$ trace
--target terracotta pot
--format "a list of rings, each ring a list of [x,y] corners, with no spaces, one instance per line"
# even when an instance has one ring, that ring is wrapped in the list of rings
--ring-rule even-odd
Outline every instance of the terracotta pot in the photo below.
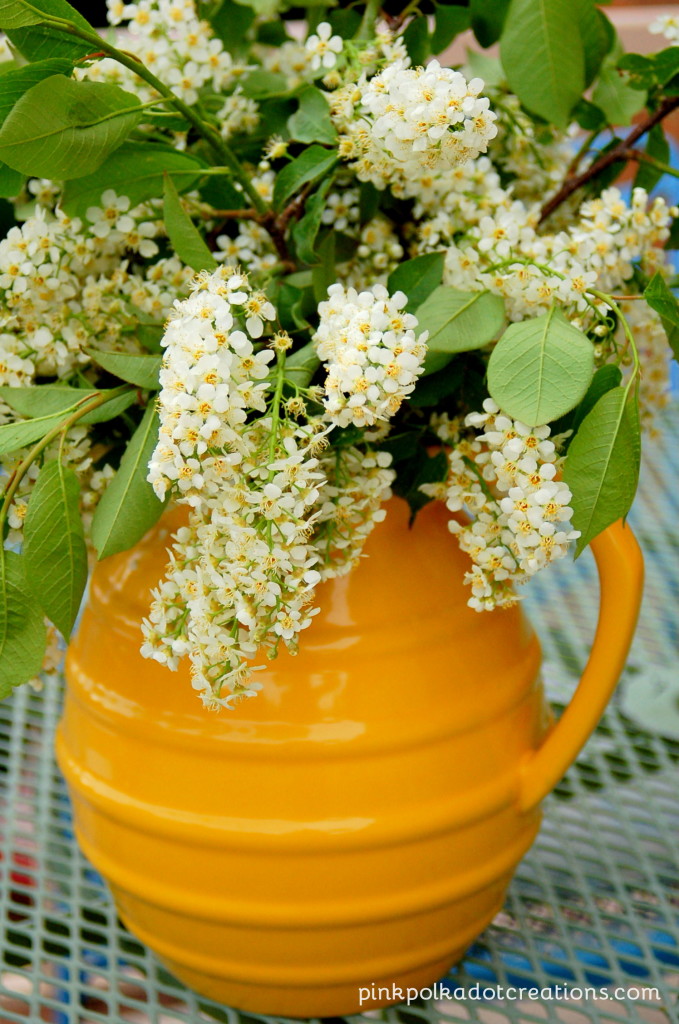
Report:
[[[440,979],[499,910],[511,875],[540,826],[539,802],[561,776],[599,719],[626,657],[638,609],[643,569],[632,531],[617,523],[596,540],[595,551],[602,580],[602,611],[593,651],[576,696],[554,730],[541,690],[539,643],[519,607],[482,615],[469,609],[462,577],[468,563],[447,530],[444,507],[431,503],[409,530],[407,506],[393,498],[387,519],[371,534],[361,566],[348,577],[322,585],[321,612],[303,637],[299,657],[283,654],[258,675],[265,687],[258,696],[218,715],[201,709],[185,671],[174,674],[139,656],[140,622],[166,560],[168,520],[131,552],[105,560],[94,573],[90,603],[68,657],[68,694],[57,743],[59,763],[70,785],[78,838],[86,855],[108,880],[123,921],[189,986],[216,1000],[250,1011],[289,1016],[341,1016],[399,999],[399,989],[420,988]],[[375,986],[374,1000],[358,989]]]

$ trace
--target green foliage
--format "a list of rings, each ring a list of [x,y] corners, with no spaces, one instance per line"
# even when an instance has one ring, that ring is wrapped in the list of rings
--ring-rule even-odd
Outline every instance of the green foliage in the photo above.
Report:
[[[70,216],[84,218],[88,208],[100,205],[102,193],[109,188],[129,198],[132,207],[146,201],[163,195],[164,173],[169,175],[181,193],[195,187],[204,166],[199,159],[186,153],[147,141],[141,142],[128,141],[124,143],[107,158],[93,174],[69,180],[66,184],[61,205]]]
[[[674,295],[667,285],[660,272],[656,272],[651,279],[644,291],[644,297],[649,305],[659,314],[675,359],[679,360],[679,303]]]
[[[292,235],[298,258],[303,264],[315,264],[320,260],[315,251],[315,243],[321,226],[326,196],[332,184],[332,178],[328,177],[322,182],[320,187],[306,202],[304,215],[293,228]]]
[[[84,17],[65,0],[4,0],[0,0],[0,28],[6,28],[8,37],[13,45],[28,62],[60,57],[78,60],[92,51],[92,44],[44,23],[46,18],[53,17],[67,20],[92,34],[93,30]]]
[[[162,360],[160,356],[150,355],[143,355],[115,352],[107,352],[99,350],[89,350],[89,354],[95,362],[110,373],[123,380],[148,390],[158,390],[159,386],[158,378]]]
[[[504,28],[510,6],[510,0],[494,0],[490,3],[486,0],[470,0],[469,4],[470,24],[476,38],[482,47],[487,48],[500,39]]]
[[[598,368],[595,372],[589,387],[583,399],[574,411],[570,427],[576,433],[582,422],[604,394],[611,390],[620,386],[622,378],[622,374],[618,366],[611,364],[607,364]]]
[[[115,476],[104,493],[94,514],[91,531],[92,541],[100,559],[126,550],[138,541],[157,520],[164,509],[164,503],[159,500],[147,480],[148,464],[157,443],[159,423],[155,408],[152,403],[147,409],[140,424],[128,445]]]
[[[222,42],[225,48],[235,55],[239,55],[247,49],[247,41],[246,36],[255,21],[255,13],[253,9],[242,5],[231,0],[222,0],[217,4],[213,5],[209,18],[211,24],[216,35]]]
[[[286,77],[280,73],[256,69],[244,76],[241,82],[242,91],[245,96],[260,101],[268,98],[285,96],[289,94],[289,89]]]
[[[284,167],[277,176],[274,187],[274,207],[279,210],[285,203],[290,198],[306,184],[317,181],[334,167],[338,159],[336,151],[327,149],[322,146],[315,144],[303,150],[301,154]]]
[[[670,148],[661,125],[657,124],[652,127],[646,138],[645,153],[651,158],[665,164],[669,164],[671,159]],[[649,163],[641,161],[634,180],[634,187],[641,187],[650,192],[658,183],[663,175],[663,170],[656,167]]]
[[[454,5],[446,5],[438,2],[435,7],[435,24],[430,43],[432,54],[440,54],[449,45],[456,36],[470,27],[471,21],[470,8]]]
[[[422,254],[402,263],[389,275],[387,285],[390,295],[400,290],[408,296],[407,311],[411,312],[419,308],[440,284],[442,279],[445,259],[445,251]]]
[[[679,48],[674,45],[658,53],[646,56],[633,53],[622,55],[618,62],[618,67],[629,73],[630,85],[641,90],[651,90],[668,85],[679,72]]]
[[[511,0],[500,43],[501,57],[509,85],[528,110],[561,128],[567,127],[572,109],[582,95],[585,83],[585,55],[576,11],[570,0]]]
[[[646,95],[630,85],[615,65],[615,61],[609,58],[605,60],[602,66],[598,81],[592,95],[593,102],[603,113],[608,123],[617,126],[626,126],[630,124],[635,114],[644,107],[646,100]]]
[[[176,188],[169,175],[165,175],[164,186],[164,219],[169,239],[177,256],[186,264],[197,271],[217,269],[217,263],[190,217],[183,207]]]
[[[562,476],[572,491],[573,526],[581,532],[576,548],[576,557],[592,539],[613,522],[627,514],[635,494],[638,481],[641,445],[635,395],[628,394],[627,389],[614,388],[603,395],[585,418],[569,448]]]
[[[136,97],[114,85],[84,81],[77,82],[60,75],[54,75],[36,84],[20,98],[7,117],[0,131],[0,159],[25,174],[66,180],[93,173],[113,150],[117,148],[142,118],[142,109]]]
[[[330,108],[324,94],[317,87],[309,86],[302,91],[299,97],[299,108],[288,120],[287,125],[291,138],[298,141],[308,143],[317,142],[332,145],[336,144],[338,136],[330,116]]]
[[[431,53],[431,44],[428,27],[427,18],[420,16],[412,19],[407,26],[403,34],[403,39],[409,56],[414,67],[423,66]]]
[[[285,372],[286,378],[292,381],[299,387],[307,387],[321,363],[316,353],[315,343],[309,342],[300,349],[286,357]]]
[[[585,86],[589,87],[596,78],[604,59],[612,50],[616,42],[616,35],[614,27],[604,13],[594,4],[593,0],[576,0],[574,5],[577,9],[580,33],[584,51],[585,69]]]
[[[80,484],[74,471],[63,465],[59,458],[44,463],[30,498],[25,521],[23,553],[25,557],[30,588],[38,605],[68,641],[77,616],[88,575],[87,551],[79,509]]]
[[[87,398],[99,393],[93,389],[43,385],[22,388],[0,387],[0,396],[14,410],[21,415],[33,418],[15,423],[6,423],[0,427],[0,455],[4,455],[39,440],[68,418],[68,413],[74,413]],[[114,419],[131,406],[135,399],[134,392],[128,391],[114,397],[80,417],[78,422],[82,424],[99,423]]]
[[[4,550],[0,544],[0,699],[7,697],[15,686],[20,685],[37,676],[41,668],[46,646],[46,632],[42,613],[28,587],[25,558],[13,552]]]
[[[15,104],[26,92],[39,82],[56,74],[71,75],[72,63],[68,60],[56,58],[13,69],[0,76],[0,127],[4,123]],[[18,194],[23,185],[24,177],[21,173],[3,163],[0,167],[0,196],[10,197]]]
[[[101,389],[87,388],[76,388],[58,384],[21,387],[7,386],[0,387],[0,399],[21,415],[33,418],[33,423],[45,425],[50,420],[49,426],[45,426],[43,432],[36,434],[33,441],[45,435],[67,412],[72,412],[87,399],[102,393]],[[83,425],[105,422],[118,416],[136,400],[134,392],[128,391],[111,398],[100,406],[84,414],[79,421]],[[30,424],[17,423],[0,426],[0,437],[5,428],[28,428]],[[0,441],[0,451],[10,451],[15,449],[3,447]],[[10,438],[13,430],[8,429],[5,437]],[[28,440],[22,443],[32,443]]]
[[[592,378],[594,357],[593,346],[587,337],[570,323],[555,306],[549,312],[539,317],[512,324],[507,329],[492,352],[488,367],[488,385],[491,396],[506,413],[530,426],[547,423],[563,415],[576,406],[584,396]]]
[[[455,353],[483,347],[495,338],[504,324],[504,305],[502,299],[487,291],[463,292],[448,286],[440,286],[434,290],[416,312],[420,330],[429,331],[428,346],[429,354],[425,363],[425,372],[433,372],[449,361],[447,357]],[[432,355],[442,354],[446,357],[442,360],[432,359]]]

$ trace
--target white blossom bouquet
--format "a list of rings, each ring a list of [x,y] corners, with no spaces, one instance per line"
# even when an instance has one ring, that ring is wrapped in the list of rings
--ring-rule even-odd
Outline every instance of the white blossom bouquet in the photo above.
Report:
[[[547,0],[310,4],[304,26],[281,0],[108,0],[110,30],[98,32],[64,0],[0,0],[0,219],[0,458],[3,465],[0,561],[0,694],[56,668],[78,612],[91,554],[103,558],[134,546],[170,502],[186,506],[143,630],[143,653],[172,668],[188,657],[194,685],[206,706],[218,708],[257,691],[256,664],[285,646],[293,652],[315,612],[317,584],[352,569],[391,492],[408,500],[413,516],[432,499],[447,504],[453,538],[469,556],[469,604],[481,612],[516,602],[523,582],[572,548],[576,554],[631,506],[638,479],[641,434],[666,401],[668,359],[679,351],[679,317],[666,250],[673,245],[673,209],[650,193],[671,168],[662,121],[679,103],[679,29],[671,18],[655,23],[671,44],[653,56],[625,55],[608,18],[591,0]],[[449,69],[436,59],[457,34],[471,28],[481,48],[499,41],[500,58],[469,52],[467,66]],[[636,172],[630,198],[613,182],[628,163]]]

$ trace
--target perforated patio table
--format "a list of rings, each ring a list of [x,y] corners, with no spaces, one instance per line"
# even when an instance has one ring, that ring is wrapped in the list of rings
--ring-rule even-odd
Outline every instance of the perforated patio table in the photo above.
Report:
[[[679,405],[663,414],[661,438],[648,443],[641,492],[630,518],[646,555],[647,580],[643,612],[630,663],[605,718],[571,772],[546,805],[543,831],[516,873],[503,911],[444,982],[452,992],[465,987],[468,997],[431,999],[366,1015],[404,1024],[452,1020],[480,1021],[490,1024],[542,1021],[586,1022],[679,1020],[679,615]],[[59,711],[60,689],[54,684],[39,696],[25,687],[0,708],[0,1024],[48,1021],[57,1024],[227,1022],[234,1024],[264,1020],[201,999],[174,980],[150,953],[119,924],[106,886],[75,846],[66,789],[53,760],[52,735]],[[566,703],[585,659],[596,616],[597,592],[593,562],[588,554],[574,564],[568,560],[534,580],[525,603],[544,645],[546,690],[558,708]],[[498,1000],[498,985],[525,989],[521,998]],[[536,1000],[527,991],[542,989]]]

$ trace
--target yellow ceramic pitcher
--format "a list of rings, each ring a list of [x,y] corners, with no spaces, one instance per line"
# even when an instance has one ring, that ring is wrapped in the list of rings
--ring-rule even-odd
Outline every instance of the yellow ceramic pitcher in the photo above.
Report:
[[[358,569],[319,588],[321,612],[303,636],[297,658],[284,653],[257,675],[264,691],[227,712],[203,711],[184,670],[175,675],[139,654],[141,619],[149,607],[149,590],[163,573],[171,520],[166,520],[133,551],[104,561],[93,575],[90,603],[68,657],[68,694],[58,737],[58,758],[73,797],[77,836],[87,856],[108,880],[122,919],[187,985],[218,1001],[250,1011],[296,1017],[349,1014],[389,1001],[385,993],[421,987],[440,979],[499,910],[511,875],[539,829],[539,802],[561,777],[598,721],[624,664],[637,616],[642,576],[641,555],[629,528],[616,523],[593,544],[601,580],[601,612],[592,654],[571,704],[553,729],[539,679],[540,647],[520,608],[480,614],[469,609],[462,575],[469,564],[446,528],[447,512],[437,503],[426,507],[409,530],[406,503],[392,499],[386,521],[375,528]]]

